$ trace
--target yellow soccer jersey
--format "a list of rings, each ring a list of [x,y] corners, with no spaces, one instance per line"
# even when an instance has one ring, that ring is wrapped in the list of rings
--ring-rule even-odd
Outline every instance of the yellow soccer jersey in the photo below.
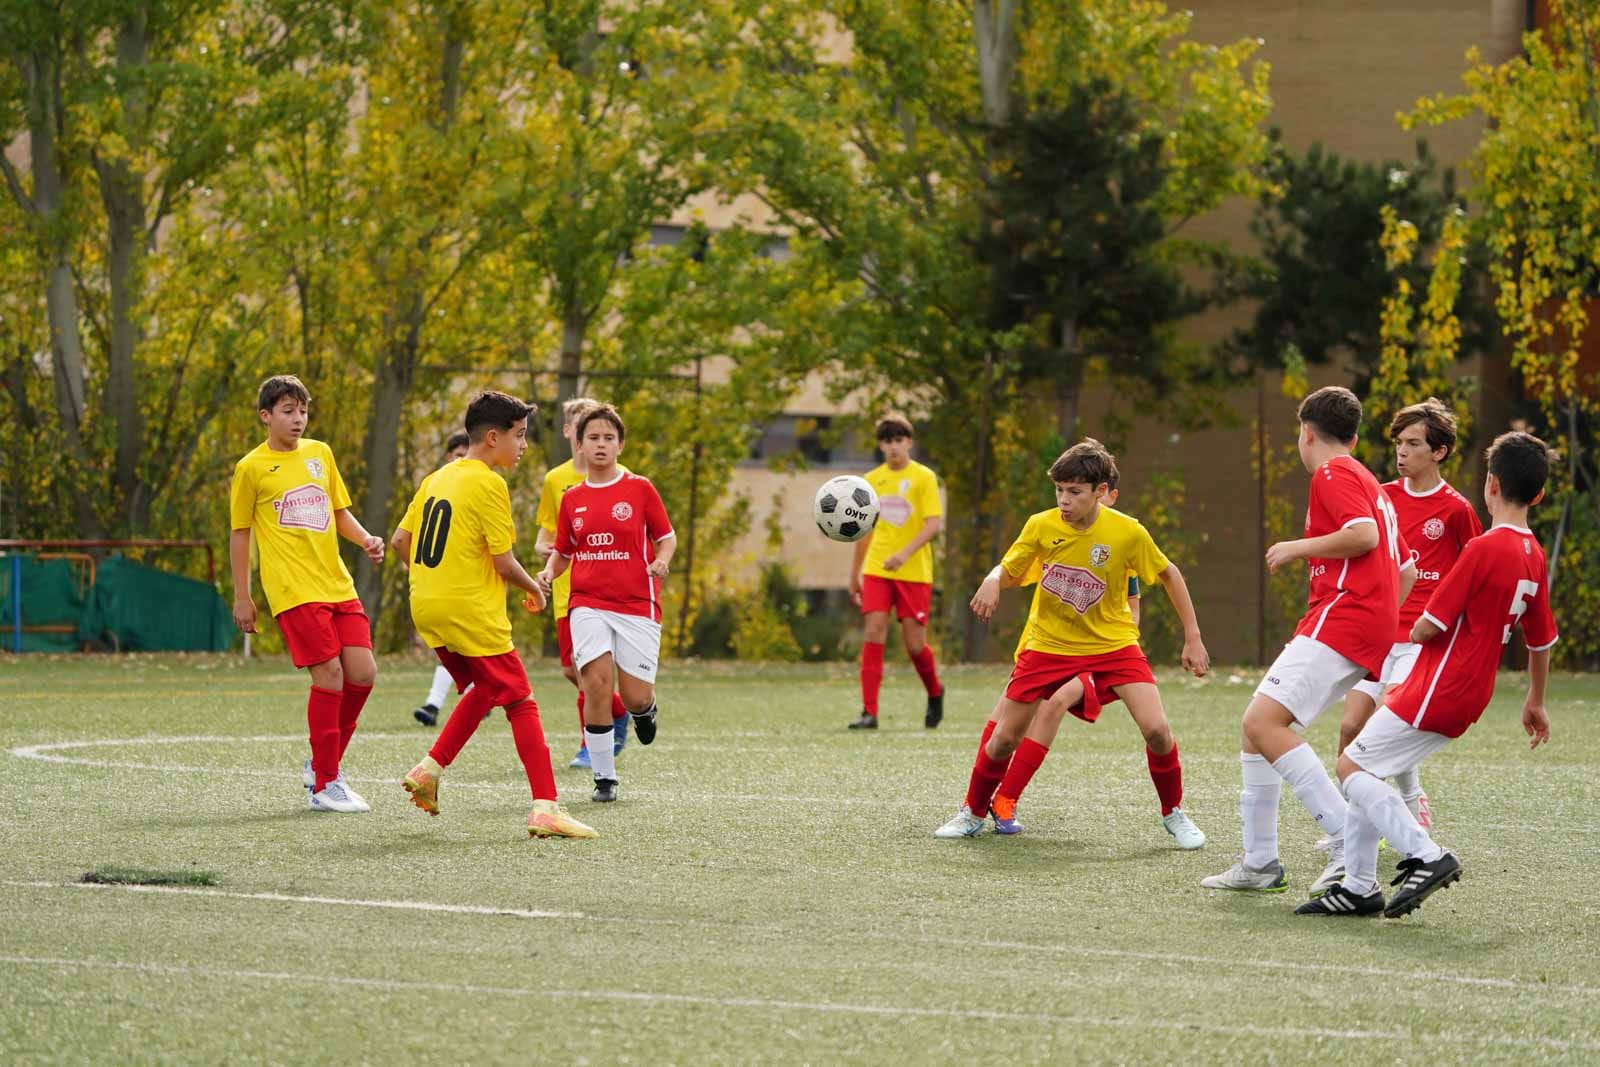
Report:
[[[926,519],[943,515],[937,479],[930,468],[911,460],[906,468],[896,471],[883,464],[866,474],[865,478],[879,496],[880,516],[870,539],[862,574],[900,581],[931,583],[933,579],[933,555],[931,542],[923,545],[898,570],[890,571],[883,567],[883,562],[910,543],[920,531]]]
[[[339,554],[335,512],[350,508],[350,497],[327,444],[302,437],[293,451],[274,451],[264,442],[236,463],[230,494],[230,525],[233,530],[251,529],[258,547],[261,582],[273,616],[308,602],[338,603],[357,598],[353,581]]]
[[[1094,523],[1085,531],[1074,530],[1054,508],[1031,517],[1001,563],[1009,575],[1026,580],[1032,568],[1038,566],[1039,582],[1023,637],[1023,649],[1058,655],[1083,656],[1111,652],[1137,643],[1140,635],[1128,608],[1129,576],[1146,585],[1157,580],[1170,564],[1139,521],[1102,505]]]
[[[507,482],[480,460],[462,457],[424,478],[400,525],[411,534],[409,569],[410,603],[414,625],[427,644],[477,658],[512,652],[513,645],[506,605],[506,582],[494,569],[492,557],[510,550],[516,538]]]
[[[569,460],[548,470],[543,480],[540,497],[536,512],[536,525],[552,535],[556,534],[561,500],[565,493],[585,480],[586,474],[577,472]],[[552,598],[555,618],[559,620],[567,615],[570,598],[571,572],[570,567],[552,583]],[[619,463],[618,470],[627,474],[627,468]]]

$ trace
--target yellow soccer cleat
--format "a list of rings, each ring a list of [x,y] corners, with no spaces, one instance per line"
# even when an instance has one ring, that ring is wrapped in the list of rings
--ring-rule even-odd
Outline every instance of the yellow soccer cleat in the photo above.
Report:
[[[553,800],[535,800],[533,809],[528,820],[528,833],[534,837],[598,838],[599,834],[591,827],[575,819]]]
[[[410,796],[412,803],[432,816],[439,815],[438,794],[439,776],[420,764],[408,773],[403,780],[403,786]]]

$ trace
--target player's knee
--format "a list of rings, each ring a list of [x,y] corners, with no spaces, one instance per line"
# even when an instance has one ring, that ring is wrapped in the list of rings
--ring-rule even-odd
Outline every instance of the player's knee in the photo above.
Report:
[[[1175,741],[1169,725],[1164,722],[1155,726],[1147,728],[1141,725],[1141,730],[1148,748],[1157,755],[1165,755],[1174,747]]]
[[[315,664],[308,668],[312,683],[320,688],[332,690],[338,690],[343,688],[344,680],[344,673],[339,659],[335,658],[319,664]]]
[[[1347,754],[1341,754],[1337,761],[1336,772],[1342,787],[1349,777],[1361,769]]]
[[[581,687],[582,683],[576,669],[571,666],[562,666],[562,673],[568,682],[576,687]]]

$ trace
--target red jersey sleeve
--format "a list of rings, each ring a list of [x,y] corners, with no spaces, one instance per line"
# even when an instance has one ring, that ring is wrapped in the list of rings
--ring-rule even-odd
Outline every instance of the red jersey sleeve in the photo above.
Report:
[[[1415,567],[1418,557],[1418,553],[1412,549],[1406,541],[1404,535],[1396,530],[1396,549],[1400,563],[1399,568],[1402,572],[1409,567]]]
[[[1447,632],[1453,628],[1463,613],[1472,591],[1477,584],[1475,575],[1484,553],[1475,545],[1470,544],[1454,566],[1435,589],[1421,616]]]
[[[576,549],[571,527],[572,493],[563,494],[556,521],[556,531],[555,550],[569,559],[574,556]]]
[[[647,537],[652,543],[674,533],[666,509],[657,489],[652,482],[645,480],[644,518]]]
[[[1558,634],[1549,599],[1548,568],[1538,581],[1538,589],[1522,619],[1524,637],[1529,651],[1542,651],[1551,647],[1557,642]]]
[[[1452,532],[1456,539],[1459,548],[1464,550],[1466,543],[1484,533],[1477,511],[1463,500],[1455,515]]]
[[[1327,528],[1332,532],[1363,522],[1376,522],[1373,512],[1373,504],[1359,478],[1342,466],[1328,464],[1323,469],[1329,473],[1314,479],[1312,497],[1327,523]]]

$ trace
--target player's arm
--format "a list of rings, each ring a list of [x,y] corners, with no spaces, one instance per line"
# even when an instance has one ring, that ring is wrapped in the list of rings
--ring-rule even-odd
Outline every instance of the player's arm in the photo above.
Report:
[[[494,569],[507,583],[525,591],[529,595],[524,601],[524,605],[529,611],[536,612],[542,611],[547,601],[546,591],[533,576],[529,575],[516,558],[513,550],[509,550],[491,557]]]
[[[1183,666],[1197,677],[1205,676],[1209,669],[1209,655],[1203,643],[1195,609],[1186,582],[1177,566],[1169,562],[1167,566],[1157,577],[1162,584],[1179,617],[1185,636],[1181,659]]]
[[[924,520],[921,527],[915,536],[904,548],[887,558],[883,565],[886,570],[895,571],[905,564],[916,552],[930,541],[942,530],[942,516],[930,516]]]
[[[1399,580],[1398,603],[1404,606],[1418,578],[1415,556],[1414,555],[1407,558],[1406,562],[1402,565],[1399,574]]]
[[[980,585],[970,602],[970,609],[981,619],[988,622],[998,604],[1000,593],[1002,589],[1019,587],[1022,583],[1021,575],[1026,573],[1026,568],[1018,575],[1012,575],[1002,563],[991,570]]]
[[[862,603],[863,566],[876,530],[870,532],[863,538],[855,543],[851,570],[848,582],[848,588],[852,599],[858,606]]]
[[[1550,725],[1545,706],[1545,692],[1550,660],[1550,647],[1537,650],[1530,650],[1528,656],[1528,667],[1529,689],[1522,715],[1523,728],[1530,738],[1530,748],[1536,748],[1541,744],[1549,741]]]
[[[1131,618],[1136,628],[1141,625],[1141,613],[1140,586],[1136,576],[1130,574],[1128,582],[1128,594],[1127,599]]]
[[[234,590],[233,618],[236,626],[242,633],[256,633],[256,610],[250,590],[250,528],[233,529],[230,534],[229,553]]]
[[[677,545],[677,540],[675,532],[670,531],[654,542],[655,557],[650,563],[647,569],[652,576],[658,578],[665,578],[669,572],[669,564],[675,553]]]
[[[354,516],[348,508],[335,511],[335,524],[339,535],[350,541],[359,545],[374,564],[380,564],[383,560],[385,548],[383,539],[376,535],[370,534]]]
[[[400,565],[404,571],[409,571],[410,549],[412,538],[411,532],[403,526],[395,531],[390,540],[390,547],[395,554]]]
[[[553,529],[548,529],[543,526],[538,526],[534,550],[535,554],[540,560],[547,561],[554,550],[555,544],[555,533]]]
[[[1356,522],[1332,533],[1316,537],[1279,542],[1269,547],[1265,558],[1269,571],[1275,572],[1279,567],[1296,560],[1311,558],[1348,559],[1363,555],[1379,546],[1380,537],[1376,522],[1368,520]]]

